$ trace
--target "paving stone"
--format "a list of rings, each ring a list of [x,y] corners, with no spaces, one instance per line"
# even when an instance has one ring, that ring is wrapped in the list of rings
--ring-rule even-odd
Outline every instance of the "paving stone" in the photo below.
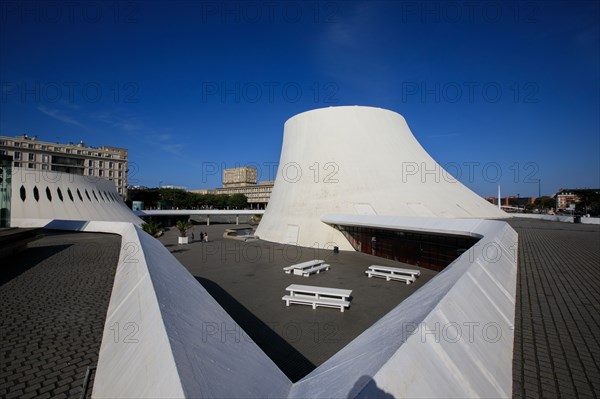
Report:
[[[61,393],[61,384],[67,393],[83,382],[75,378],[80,371],[75,364],[69,364],[71,358],[88,359],[89,364],[96,364],[107,309],[120,250],[120,236],[106,234],[47,232],[45,237],[29,244],[26,250],[4,261],[0,270],[0,300],[3,316],[0,320],[0,368],[2,377],[7,385],[7,393],[1,397],[16,397],[36,393],[43,397],[51,397]],[[98,243],[104,246],[103,257],[91,259],[87,254],[91,245],[97,248]]]
[[[590,394],[594,397],[599,397],[598,386],[588,380],[589,376],[600,376],[600,369],[590,353],[597,353],[600,340],[598,312],[600,277],[600,226],[551,222],[514,218],[507,221],[519,233],[519,251],[515,324],[515,339],[513,369],[524,370],[524,373],[513,373],[513,397],[538,396],[538,386],[542,387],[541,395],[545,397],[570,397]]]

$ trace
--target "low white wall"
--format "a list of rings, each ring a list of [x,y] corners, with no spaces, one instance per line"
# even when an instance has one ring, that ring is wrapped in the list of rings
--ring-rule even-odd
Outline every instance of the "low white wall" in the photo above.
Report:
[[[581,219],[581,223],[584,224],[590,224],[599,225],[600,223],[600,218],[596,218],[590,217],[591,218],[583,217]]]
[[[574,222],[574,216],[556,215],[550,215],[528,214],[513,214],[512,213],[513,217],[520,218],[536,219],[541,220],[554,221],[572,223]],[[593,224],[595,225],[600,224],[600,218],[590,217],[581,217],[581,224]]]

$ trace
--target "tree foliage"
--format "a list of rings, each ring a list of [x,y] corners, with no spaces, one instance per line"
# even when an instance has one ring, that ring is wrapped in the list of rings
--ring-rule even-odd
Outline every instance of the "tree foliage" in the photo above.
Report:
[[[160,231],[160,227],[159,224],[151,222],[146,222],[141,224],[141,226],[143,230],[149,234],[154,237],[158,236]]]
[[[597,191],[589,189],[580,189],[578,190],[574,190],[574,194],[578,195],[578,200],[576,203],[576,211],[580,213],[588,213],[593,216],[596,216],[600,214],[600,193]]]
[[[539,209],[544,210],[548,210],[556,207],[556,200],[551,197],[547,196],[543,196],[541,197],[536,198],[534,203]]]
[[[248,205],[247,197],[242,194],[227,195],[223,194],[198,194],[179,189],[173,189],[162,188],[158,189],[129,190],[129,197],[131,201],[144,201],[144,208],[156,208],[159,201],[171,201],[174,207],[180,209],[245,209]]]
[[[193,227],[191,223],[187,221],[183,221],[179,220],[175,225],[175,227],[179,230],[181,238],[182,237],[186,237],[186,234],[189,229]]]

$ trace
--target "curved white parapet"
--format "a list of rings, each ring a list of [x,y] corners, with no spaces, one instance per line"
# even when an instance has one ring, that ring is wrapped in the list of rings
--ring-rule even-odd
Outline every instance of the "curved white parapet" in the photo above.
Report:
[[[128,208],[116,191],[116,187],[113,181],[87,176],[82,176],[59,172],[34,170],[14,167],[12,177],[11,214],[11,226],[26,227],[33,220],[37,220],[34,224],[41,226],[55,219],[65,220],[98,221],[113,221],[128,222],[139,225],[143,222]]]
[[[386,109],[357,106],[345,106],[312,110],[292,117],[285,123],[283,143],[277,176],[268,206],[256,233],[262,239],[282,243],[291,243],[311,247],[326,247],[337,246],[341,249],[352,250],[350,245],[339,232],[320,221],[321,216],[329,213],[460,218],[506,218],[510,216],[472,192],[437,164],[416,140],[402,116]]]

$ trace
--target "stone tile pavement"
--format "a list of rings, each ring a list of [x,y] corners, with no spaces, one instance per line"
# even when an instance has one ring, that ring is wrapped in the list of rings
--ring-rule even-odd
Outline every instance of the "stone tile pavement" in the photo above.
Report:
[[[0,262],[0,398],[55,398],[80,396],[87,367],[96,365],[108,305],[119,254],[121,238],[115,235],[83,233],[47,233],[46,237],[28,244],[28,250]],[[90,384],[88,396],[92,393]]]
[[[519,234],[519,263],[517,283],[517,296],[515,322],[515,342],[513,366],[513,396],[517,398],[526,397],[586,397],[595,398],[600,396],[600,226],[542,221],[516,218],[508,221]]]

